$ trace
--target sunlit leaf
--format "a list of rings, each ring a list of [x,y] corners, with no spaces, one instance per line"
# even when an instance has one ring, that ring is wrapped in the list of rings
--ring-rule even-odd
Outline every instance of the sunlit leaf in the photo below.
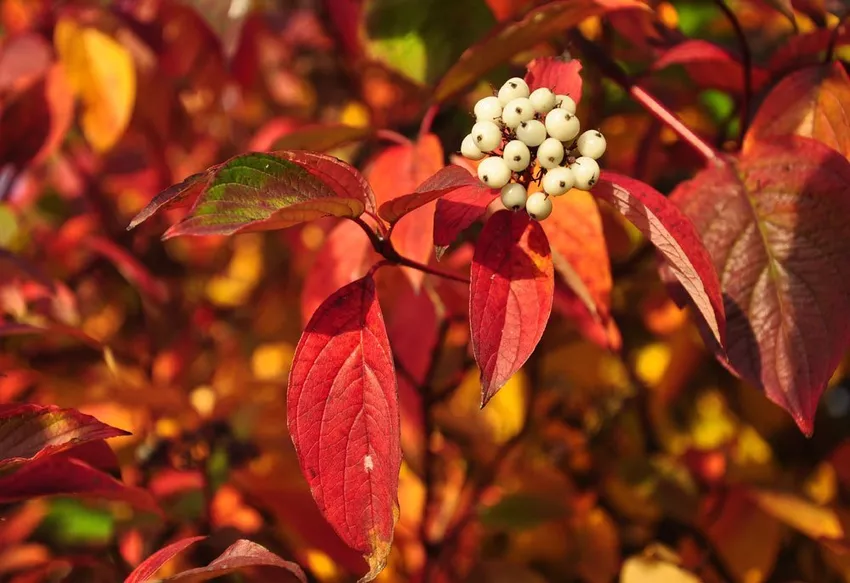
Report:
[[[717,45],[703,40],[693,39],[684,41],[665,51],[652,65],[654,70],[661,70],[674,65],[682,65],[700,88],[712,88],[735,93],[743,93],[745,70],[739,58]],[[752,87],[756,90],[769,80],[769,74],[759,67],[755,66],[750,69]]]
[[[525,76],[525,80],[531,90],[539,88],[547,88],[558,94],[568,95],[577,103],[581,101],[583,83],[581,77],[582,63],[576,59],[567,60],[557,57],[543,57],[532,60],[527,66],[527,72]]]
[[[399,513],[397,495],[401,458],[397,388],[392,355],[372,276],[367,276],[340,289],[323,303],[313,315],[297,347],[290,375],[287,396],[287,421],[303,474],[323,515],[347,544],[365,555],[371,569],[362,581],[373,580],[385,567]]]
[[[527,214],[503,210],[491,216],[478,239],[472,264],[470,291],[470,319],[473,353],[481,371],[482,406],[486,404],[493,396],[528,359],[542,336],[551,312],[554,289],[554,271],[549,243],[540,224],[530,219]]]
[[[804,433],[811,434],[816,405],[829,379],[850,344],[850,329],[840,324],[842,314],[850,312],[850,300],[844,283],[850,275],[845,257],[850,253],[850,244],[843,218],[850,210],[850,165],[844,157],[812,139],[790,137],[751,143],[744,155],[725,166],[708,169],[678,187],[671,197],[693,221],[713,259],[723,290],[729,340],[726,350],[729,365],[742,376],[761,387],[770,399],[787,410]]]

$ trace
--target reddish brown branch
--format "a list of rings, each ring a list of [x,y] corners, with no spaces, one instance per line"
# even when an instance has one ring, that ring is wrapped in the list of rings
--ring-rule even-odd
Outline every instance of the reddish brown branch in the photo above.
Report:
[[[742,144],[748,125],[750,104],[752,103],[753,88],[752,83],[752,56],[745,32],[738,18],[724,0],[714,0],[719,9],[723,12],[733,29],[737,38],[742,61],[743,71],[743,93],[739,116],[740,134],[740,141]]]

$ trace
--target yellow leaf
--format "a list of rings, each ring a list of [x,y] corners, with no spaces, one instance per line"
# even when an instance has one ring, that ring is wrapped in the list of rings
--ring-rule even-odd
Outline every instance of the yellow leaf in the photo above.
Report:
[[[69,82],[75,94],[83,103],[81,126],[87,140],[95,150],[102,152],[111,148],[123,134],[128,125],[133,111],[136,92],[136,72],[130,52],[110,36],[94,28],[81,26],[70,18],[61,18],[55,28],[54,41],[59,58],[66,70]]]
[[[816,540],[822,538],[838,540],[843,539],[845,535],[840,518],[834,510],[828,507],[819,506],[791,494],[759,490],[751,493],[752,497],[761,509],[788,525]]]

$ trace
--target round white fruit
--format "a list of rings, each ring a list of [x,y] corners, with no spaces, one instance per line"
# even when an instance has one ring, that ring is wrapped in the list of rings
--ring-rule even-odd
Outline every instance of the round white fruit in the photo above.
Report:
[[[553,138],[548,138],[538,147],[537,154],[537,158],[542,168],[551,169],[560,165],[564,158],[564,147],[560,140]]]
[[[514,77],[505,82],[498,92],[498,99],[503,106],[510,102],[512,100],[517,98],[528,97],[530,93],[527,85],[523,79],[518,77]]]
[[[581,134],[577,140],[576,145],[581,156],[589,157],[594,159],[598,159],[605,153],[607,146],[606,140],[602,133],[596,130],[588,130]]]
[[[489,121],[499,124],[502,112],[502,105],[497,96],[489,96],[479,100],[474,107],[474,114],[477,121]]]
[[[530,100],[526,97],[521,97],[512,100],[504,106],[502,114],[502,119],[506,127],[513,129],[518,127],[522,122],[530,120],[534,118],[536,112]]]
[[[512,140],[506,144],[503,150],[503,157],[508,167],[511,171],[520,172],[526,169],[530,162],[530,152],[528,146],[520,140]]]
[[[485,155],[477,146],[475,140],[471,134],[468,134],[463,140],[461,146],[461,152],[462,156],[470,160],[481,160]]]
[[[511,172],[503,158],[496,156],[485,158],[480,164],[477,170],[478,178],[485,184],[491,188],[501,188],[507,184],[511,178]]]
[[[502,132],[498,125],[491,121],[478,121],[473,125],[471,133],[477,147],[483,152],[490,152],[496,149],[500,146],[502,137]]]
[[[547,131],[550,136],[564,142],[568,142],[574,139],[580,133],[580,123],[577,116],[564,109],[557,108],[551,111],[546,115],[545,122],[545,126]]]
[[[581,156],[569,167],[573,174],[575,182],[575,188],[582,190],[589,190],[599,181],[600,171],[598,164],[595,159],[585,156]]]
[[[575,114],[577,110],[577,104],[569,95],[559,94],[555,97],[556,107],[566,110],[573,114]]]
[[[524,208],[527,200],[527,191],[523,185],[516,183],[510,183],[501,188],[501,202],[507,209],[516,211]]]
[[[559,166],[551,169],[547,172],[542,181],[543,190],[550,196],[561,196],[570,190],[574,184],[574,177],[572,171],[568,168]]]
[[[526,211],[531,218],[540,221],[546,219],[551,213],[553,208],[553,204],[550,198],[543,192],[535,192],[528,196],[526,203]]]
[[[547,137],[547,132],[544,124],[538,120],[532,119],[521,123],[516,129],[516,137],[530,147],[538,147]]]
[[[545,114],[552,110],[556,104],[556,96],[549,88],[539,88],[530,93],[529,98],[533,106],[538,113]]]

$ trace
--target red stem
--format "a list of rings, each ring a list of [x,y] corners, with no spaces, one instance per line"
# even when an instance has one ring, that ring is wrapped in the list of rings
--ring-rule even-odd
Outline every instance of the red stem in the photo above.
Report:
[[[375,251],[383,257],[385,261],[381,262],[375,269],[386,264],[392,264],[407,267],[421,271],[425,273],[466,284],[470,283],[469,279],[443,270],[431,267],[400,255],[394,247],[389,239],[374,231],[368,224],[358,217],[349,218],[356,223],[362,228],[369,238]]]
[[[425,135],[430,132],[434,120],[439,110],[439,106],[436,104],[432,104],[426,111],[421,122],[420,126],[419,135],[419,140]]]
[[[411,141],[406,137],[399,133],[393,130],[383,129],[377,129],[374,135],[379,139],[394,143],[394,144],[407,146],[411,145]]]
[[[586,58],[592,61],[604,74],[630,93],[633,98],[652,115],[672,130],[684,141],[697,151],[707,162],[718,163],[722,160],[720,153],[706,141],[697,135],[678,118],[673,112],[640,86],[611,58],[600,48],[576,31],[571,38]]]

